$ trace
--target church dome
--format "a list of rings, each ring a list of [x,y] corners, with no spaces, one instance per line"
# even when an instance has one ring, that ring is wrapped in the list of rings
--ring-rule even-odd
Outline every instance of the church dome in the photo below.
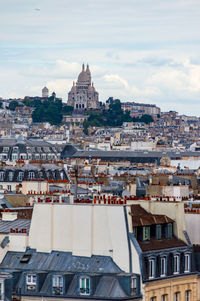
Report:
[[[79,74],[77,84],[80,85],[89,85],[90,83],[90,74],[89,76],[87,69],[85,72],[85,67],[83,63],[82,68],[82,72]]]

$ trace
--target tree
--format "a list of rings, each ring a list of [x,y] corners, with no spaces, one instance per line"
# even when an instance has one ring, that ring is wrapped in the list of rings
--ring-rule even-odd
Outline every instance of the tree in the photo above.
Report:
[[[151,115],[145,114],[140,117],[135,117],[133,118],[133,122],[143,122],[147,124],[153,122],[154,122],[154,121]]]
[[[9,110],[15,111],[16,107],[20,105],[19,104],[16,100],[11,101],[9,104],[9,108],[8,106]]]
[[[70,115],[72,114],[73,110],[73,106],[63,105],[62,111],[63,109],[63,114]]]
[[[84,130],[84,134],[85,133],[89,132],[87,130],[89,126],[95,126],[99,127],[104,126],[110,126],[114,127],[116,126],[120,126],[125,122],[130,122],[132,121],[132,117],[130,116],[130,112],[126,111],[125,114],[121,108],[121,103],[119,99],[115,99],[109,106],[109,110],[104,110],[100,112],[99,111],[91,112],[89,115],[88,120],[83,123]]]
[[[33,107],[34,105],[34,101],[30,99],[24,99],[23,102],[24,105],[29,107]]]
[[[143,116],[142,114],[141,121],[142,122],[143,122],[147,124],[153,122],[154,121],[151,115],[145,114]]]
[[[53,125],[58,125],[62,123],[62,106],[63,108],[62,101],[59,99],[55,99],[51,97],[52,98],[46,99],[43,102],[39,99],[34,100],[34,105],[35,109],[32,114],[33,123],[34,122],[48,122],[52,124]]]
[[[44,116],[44,112],[45,114],[43,107],[41,106],[39,106],[33,111],[32,116],[33,122],[43,122]]]

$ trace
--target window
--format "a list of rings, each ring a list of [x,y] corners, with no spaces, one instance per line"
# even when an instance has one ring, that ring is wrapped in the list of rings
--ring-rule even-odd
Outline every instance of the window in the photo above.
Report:
[[[131,277],[131,294],[134,294],[136,292],[137,286],[137,278],[135,277]]]
[[[57,295],[63,294],[63,276],[59,275],[53,275],[52,283],[53,293]]]
[[[90,278],[86,277],[81,277],[80,280],[80,294],[83,295],[89,295],[90,293]]]
[[[7,185],[7,190],[9,191],[13,190],[12,189],[11,185]]]
[[[26,277],[26,285],[27,291],[36,291],[36,282],[37,278],[35,274],[28,274]]]
[[[2,282],[4,281],[0,282],[0,301],[3,301],[4,299],[4,282]]]
[[[150,226],[144,226],[143,229],[143,241],[150,240]]]
[[[178,274],[180,270],[180,256],[178,255],[174,255],[174,274]]]
[[[149,279],[155,278],[155,259],[149,259]]]
[[[9,147],[3,147],[3,152],[8,152],[9,151]]]
[[[135,237],[136,239],[137,237],[137,227],[133,227],[133,233]]]
[[[12,154],[12,159],[13,161],[18,160],[18,155],[16,154]]]
[[[191,265],[191,258],[190,254],[185,254],[185,265],[184,272],[190,272],[190,271],[191,267],[190,269]]]
[[[62,171],[61,170],[60,175],[61,180],[65,179],[64,178],[64,172]]]
[[[23,179],[23,177],[24,173],[20,171],[18,175],[18,181],[22,181]]]
[[[160,274],[161,277],[166,276],[166,257],[161,257],[161,276]]]
[[[175,292],[174,297],[174,301],[180,301],[180,292]]]
[[[4,179],[4,172],[2,170],[0,173],[0,181],[3,181]]]
[[[162,235],[162,231],[161,233],[162,228],[161,225],[157,224],[159,225],[156,225],[156,239],[160,240]]]
[[[156,301],[156,297],[154,297],[156,296],[152,297],[151,296],[150,301]]]
[[[8,180],[11,181],[13,180],[14,173],[13,172],[9,172],[8,176]]]
[[[190,290],[186,290],[185,293],[185,301],[190,301],[191,300],[190,296],[191,298],[191,291]]]
[[[27,159],[27,155],[25,154],[21,154],[20,157],[20,159]]]
[[[161,296],[161,301],[167,301],[167,296],[169,295],[165,294]]]
[[[168,238],[172,238],[173,231],[172,230],[172,223],[169,223],[168,226]]]
[[[34,172],[29,172],[28,174],[28,178],[31,179],[35,178],[34,177]]]
[[[40,171],[38,173],[39,178],[43,178],[43,173],[44,172]]]
[[[173,234],[172,228],[173,229],[172,223],[168,223],[170,224],[167,224],[166,228],[165,237],[169,239],[171,239]]]
[[[41,157],[42,160],[46,160],[46,155],[44,154],[42,154]]]

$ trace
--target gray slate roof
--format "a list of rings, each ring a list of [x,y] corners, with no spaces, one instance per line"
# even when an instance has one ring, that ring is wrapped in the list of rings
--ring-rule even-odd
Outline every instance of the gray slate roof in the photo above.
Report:
[[[65,252],[53,251],[50,253],[37,252],[34,250],[30,250],[25,254],[32,254],[32,255],[28,263],[20,263],[21,258],[23,257],[24,253],[20,252],[13,252],[9,251],[4,258],[0,266],[0,268],[7,268],[29,270],[54,271],[73,272],[102,273],[119,273],[123,271],[113,262],[112,257],[106,256],[101,256],[93,255],[90,257],[77,256],[73,256],[71,252]]]
[[[22,229],[26,229],[27,231],[28,232],[29,232],[31,220],[25,219],[17,219],[13,221],[3,221],[1,218],[0,221],[0,233],[6,233],[6,234],[10,233],[10,230],[11,228],[14,229],[18,228],[18,231]]]

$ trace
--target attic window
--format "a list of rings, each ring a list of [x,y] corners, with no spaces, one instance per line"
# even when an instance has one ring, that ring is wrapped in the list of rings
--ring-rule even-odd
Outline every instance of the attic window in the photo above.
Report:
[[[33,179],[35,175],[34,172],[29,172],[28,174],[28,178],[31,179]]]
[[[3,152],[8,152],[9,151],[9,147],[3,147]]]
[[[36,274],[27,274],[26,279],[26,287],[27,291],[31,291],[32,292],[36,291],[36,288],[37,278]]]
[[[173,234],[173,228],[172,223],[168,223],[165,228],[165,238],[170,239],[172,238]]]
[[[88,277],[81,277],[80,280],[80,294],[83,295],[89,295],[90,293],[90,278]]]
[[[131,294],[134,294],[136,292],[137,286],[137,278],[133,276],[131,278]]]
[[[156,239],[159,240],[161,239],[162,233],[162,228],[160,224],[157,224],[156,227]]]
[[[24,254],[22,258],[20,259],[20,263],[28,263],[31,257],[31,254]]]
[[[63,294],[63,276],[59,275],[53,275],[52,281],[53,291],[54,294],[57,295]]]
[[[143,241],[147,241],[150,240],[150,226],[144,226],[143,229]]]

